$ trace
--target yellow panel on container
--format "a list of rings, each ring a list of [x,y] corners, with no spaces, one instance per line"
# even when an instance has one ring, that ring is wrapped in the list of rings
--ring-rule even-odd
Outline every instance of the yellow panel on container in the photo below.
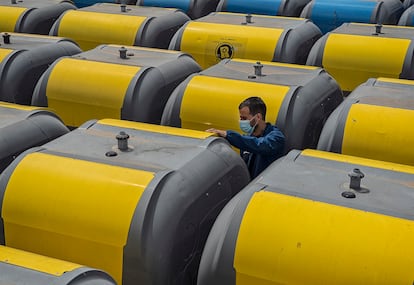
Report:
[[[362,211],[276,193],[262,191],[254,194],[250,201],[243,218],[238,235],[234,262],[237,284],[242,285],[253,284],[257,285],[304,284],[333,284],[337,285],[366,284],[388,285],[393,284],[409,284],[413,283],[414,261],[414,247],[412,241],[414,234],[414,225],[413,221]]]
[[[405,109],[385,107],[386,106],[378,106],[363,104],[353,104],[348,114],[344,131],[342,146],[342,153],[345,154],[393,162],[410,165],[414,165],[414,153],[412,150],[414,142],[414,111]]]
[[[76,10],[72,10],[65,13],[65,14],[61,19],[58,30],[58,35],[61,36],[70,38],[76,41],[83,51],[89,50],[94,48],[101,44],[109,44],[107,43],[126,45],[134,45],[137,34],[140,27],[147,18],[138,16],[111,14]]]
[[[178,136],[185,137],[200,139],[205,139],[209,137],[214,136],[212,133],[205,132],[172,127],[150,124],[121,120],[105,119],[100,121],[97,123],[104,125],[108,125],[112,126],[128,128],[138,130],[152,132]]]
[[[46,89],[46,94],[49,107],[56,111],[56,112],[66,125],[73,126],[78,126],[90,119],[115,118],[120,119],[124,99],[129,85],[134,76],[138,73],[140,67],[122,65],[65,58],[58,62],[53,69],[49,77]]]
[[[196,22],[190,22],[186,27],[183,33],[180,50],[191,54],[198,63],[204,68],[211,66],[226,58],[245,58],[259,60],[272,61],[278,41],[284,29],[282,29],[236,25]]]
[[[6,245],[16,248],[105,270],[117,280],[118,284],[122,284],[123,252],[132,218],[143,191],[154,177],[154,173],[91,162],[41,153],[33,153],[26,155],[17,166],[10,179],[5,192],[2,211],[4,226]]]
[[[10,49],[6,49],[0,48],[0,63],[11,53],[14,51]]]
[[[195,76],[188,84],[183,96],[180,112],[181,123],[181,127],[184,128],[204,131],[209,128],[240,131],[239,126],[239,115],[238,106],[244,100],[252,96],[260,96],[267,105],[266,121],[275,123],[279,112],[280,107],[290,87],[228,79],[204,76]]]
[[[399,84],[410,85],[414,85],[414,80],[401,79],[387,78],[378,78],[377,81],[380,82],[392,83]]]
[[[18,21],[22,14],[26,12],[27,8],[20,7],[16,7],[0,6],[0,32],[14,32],[17,21]]]
[[[301,156],[306,156],[335,161],[340,162],[365,166],[400,172],[408,173],[410,174],[414,174],[414,167],[407,165],[370,159],[353,156],[351,156],[329,152],[308,149],[301,151]]]
[[[72,271],[80,267],[80,265],[69,262],[56,259],[35,254],[29,252],[23,251],[8,247],[0,246],[0,262],[2,262],[29,269],[57,276],[61,276],[63,273]]]
[[[46,108],[37,107],[21,105],[10,103],[4,102],[0,102],[0,107],[5,108],[15,109],[19,110],[28,111],[38,110],[45,109],[46,111]]]
[[[403,66],[407,51],[411,41],[407,39],[372,37],[355,35],[337,34],[331,34],[328,38],[325,47],[322,63],[323,67],[336,79],[342,89],[346,91],[351,91],[370,78],[375,77],[384,77],[399,78]]]

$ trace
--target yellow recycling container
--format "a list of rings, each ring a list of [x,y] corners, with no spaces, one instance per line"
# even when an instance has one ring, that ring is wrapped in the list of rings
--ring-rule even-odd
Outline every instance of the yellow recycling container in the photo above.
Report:
[[[164,107],[171,93],[178,84],[191,74],[200,71],[199,65],[188,55],[180,52],[156,49],[111,45],[102,45],[90,51],[71,57],[62,58],[54,62],[40,79],[33,94],[32,105],[39,106],[47,106],[53,109],[68,126],[76,127],[91,119],[114,118],[159,124]]]
[[[108,273],[120,284],[194,284],[202,250],[209,231],[217,215],[227,202],[249,182],[249,174],[245,163],[224,140],[209,133],[120,120],[105,119],[98,121],[91,121],[56,140],[22,154],[4,172],[0,179],[1,222],[0,227],[0,240],[8,246],[101,269]]]
[[[171,41],[169,49],[180,50],[191,54],[200,65],[204,68],[209,67],[224,59],[233,58],[240,58],[267,61],[274,61],[288,63],[295,63],[304,64],[308,54],[313,45],[322,35],[318,27],[308,20],[300,18],[296,18],[243,14],[219,12],[220,13],[212,13],[207,16],[186,23],[174,36]]]
[[[313,150],[299,151],[295,150],[273,164],[229,202],[220,214],[211,231],[202,255],[197,285],[245,284],[266,285],[295,284],[328,284],[343,285],[354,284],[377,285],[401,285],[413,283],[414,261],[414,215],[412,209],[414,201],[414,167]]]
[[[177,9],[172,9],[153,7],[143,7],[131,5],[120,5],[108,3],[99,3],[94,5],[75,10],[68,11],[62,14],[50,30],[50,35],[68,37],[76,41],[83,50],[90,50],[102,44],[114,44],[162,48],[167,48],[170,41],[176,31],[186,22],[191,19],[185,13]]]
[[[39,34],[47,35],[55,21],[62,13],[68,10],[72,10],[77,8],[72,1],[62,0],[0,0],[0,32],[15,32]]]
[[[1,284],[25,285],[29,284],[36,285],[56,284],[69,285],[75,284],[84,285],[96,284],[105,285],[116,285],[115,281],[107,274],[103,271],[90,268],[76,264],[31,253],[4,246],[0,246],[0,280]]]
[[[0,102],[0,173],[22,152],[32,147],[41,145],[69,132],[61,120],[53,113],[43,108],[25,106]]]
[[[355,89],[343,103],[331,114],[322,131],[318,145],[318,149],[328,151],[410,165],[414,165],[414,153],[412,149],[414,142],[414,127],[413,123],[414,117],[414,82],[410,80],[405,80],[385,78],[380,78],[369,80]]]
[[[348,93],[370,78],[375,77],[383,77],[407,79],[414,79],[413,53],[414,45],[414,28],[388,25],[361,24],[355,23],[346,23],[319,39],[315,44],[309,54],[306,65],[321,66],[337,80],[343,91]]]
[[[52,63],[57,59],[64,56],[70,56],[81,52],[80,48],[72,41],[66,38],[17,33],[0,33],[0,100],[8,102],[21,104],[30,105],[33,91],[37,82],[41,76]]]
[[[268,62],[257,63],[256,61],[236,59],[237,60],[224,60],[219,64],[189,77],[175,89],[167,103],[160,124],[199,130],[204,130],[211,128],[240,131],[238,106],[244,100],[252,96],[260,96],[267,105],[266,121],[274,124],[284,132],[286,139],[286,149],[302,149],[308,147],[315,148],[324,123],[330,114],[343,100],[342,93],[334,79],[321,68],[298,65]]]

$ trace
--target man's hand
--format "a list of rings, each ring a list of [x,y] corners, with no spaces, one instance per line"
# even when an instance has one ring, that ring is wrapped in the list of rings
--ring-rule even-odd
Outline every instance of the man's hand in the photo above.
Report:
[[[207,129],[206,132],[208,132],[216,134],[221,137],[225,138],[227,134],[227,132],[223,130],[213,129],[215,128],[209,128],[211,129]]]

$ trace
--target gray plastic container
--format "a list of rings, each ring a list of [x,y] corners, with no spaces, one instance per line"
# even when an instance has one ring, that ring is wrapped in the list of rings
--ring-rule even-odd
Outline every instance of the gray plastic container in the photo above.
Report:
[[[47,257],[15,249],[8,247],[0,246],[0,280],[1,284],[25,285],[29,284],[36,285],[44,285],[48,284],[65,285],[116,285],[115,281],[107,274],[103,271],[86,267],[68,262]]]
[[[360,158],[311,150],[299,151],[293,150],[286,156],[280,159],[267,168],[260,177],[251,183],[226,205],[213,226],[204,249],[200,265],[197,285],[266,284],[273,285],[282,284],[378,284],[378,279],[397,285],[412,283],[412,256],[413,248],[410,243],[414,236],[413,226],[414,218],[412,207],[414,201],[413,192],[414,168],[372,160],[364,160]],[[355,267],[355,255],[363,267],[350,273],[349,269]],[[358,180],[351,187],[351,179]],[[362,175],[362,180],[358,179]]]
[[[76,7],[72,1],[58,0],[0,0],[0,32],[15,32],[39,34],[47,35],[55,21],[57,20],[62,13],[68,10],[76,9]]]
[[[414,6],[410,6],[404,11],[399,20],[398,25],[403,26],[414,26]]]
[[[203,68],[209,67],[219,62],[220,60],[230,58],[243,58],[257,60],[304,64],[309,52],[313,45],[322,35],[318,27],[308,20],[304,19],[283,17],[243,14],[217,12],[193,21],[189,21],[174,35],[168,49],[179,50],[190,53]]]
[[[76,10],[67,12],[62,14],[50,31],[50,35],[66,36],[71,38],[76,41],[83,50],[88,50],[96,47],[102,44],[114,44],[149,47],[160,48],[167,48],[171,39],[176,31],[185,23],[191,19],[185,13],[177,9],[172,9],[152,7],[143,7],[131,5],[121,5],[106,3],[99,3],[94,5]]]
[[[32,106],[48,106],[54,109],[66,124],[70,126],[78,126],[91,119],[114,118],[159,124],[165,104],[174,88],[191,74],[200,71],[200,67],[189,55],[179,52],[165,50],[134,47],[123,47],[115,45],[103,45],[94,49],[69,58],[63,58],[54,62],[40,79],[33,94]]]
[[[406,79],[414,79],[414,28],[391,25],[380,25],[351,23],[347,23],[325,35],[316,42],[309,54],[306,65],[321,66],[337,80],[345,94],[348,94],[358,86],[373,77],[382,77]]]
[[[37,82],[45,70],[57,59],[63,56],[69,56],[82,52],[79,48],[73,41],[64,38],[14,33],[0,33],[0,100],[20,104],[30,105],[33,91]]]
[[[330,114],[343,100],[342,93],[334,79],[321,68],[266,62],[260,64],[247,60],[223,60],[221,63],[188,78],[174,90],[164,110],[161,122],[164,125],[202,130],[210,128],[239,130],[238,118],[239,120],[238,105],[245,99],[252,96],[259,96],[264,100],[267,106],[266,120],[282,130],[286,138],[285,146],[288,151],[293,148],[300,149],[308,147],[316,147],[317,142],[324,123]],[[255,68],[261,67],[261,75],[255,75]],[[220,102],[215,104],[210,102]]]
[[[406,9],[413,5],[414,4],[414,0],[404,0],[403,4],[405,9]]]
[[[0,102],[0,174],[14,159],[14,158],[22,152],[32,147],[41,145],[69,132],[69,131],[57,116],[53,113],[44,109],[24,106]]]
[[[355,89],[331,115],[325,124],[318,143],[318,149],[339,153],[409,165],[414,165],[414,155],[412,151],[414,127],[412,123],[414,116],[414,83],[410,80],[398,80],[385,78],[370,79]]]
[[[32,251],[52,257],[86,265],[107,271],[119,284],[127,285],[136,284],[194,284],[203,247],[213,222],[225,204],[249,182],[249,173],[243,160],[224,140],[208,133],[126,121],[105,119],[97,122],[92,121],[50,143],[23,153],[5,170],[0,178],[0,197],[2,218],[0,224],[0,242],[26,251],[29,246]],[[19,178],[22,170],[30,181],[30,187],[13,187],[24,182]],[[26,209],[19,218],[14,215]],[[23,195],[26,199],[14,199]],[[45,226],[37,227],[38,222]]]

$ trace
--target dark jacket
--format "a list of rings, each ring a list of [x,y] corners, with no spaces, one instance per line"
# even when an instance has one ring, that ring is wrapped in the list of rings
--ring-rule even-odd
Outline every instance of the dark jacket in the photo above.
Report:
[[[282,132],[277,127],[273,126],[268,122],[264,131],[262,137],[257,137],[245,135],[241,135],[234,131],[228,130],[226,138],[231,145],[240,149],[241,155],[246,162],[252,179],[256,177],[260,173],[274,161],[282,156],[284,152],[285,138]]]

